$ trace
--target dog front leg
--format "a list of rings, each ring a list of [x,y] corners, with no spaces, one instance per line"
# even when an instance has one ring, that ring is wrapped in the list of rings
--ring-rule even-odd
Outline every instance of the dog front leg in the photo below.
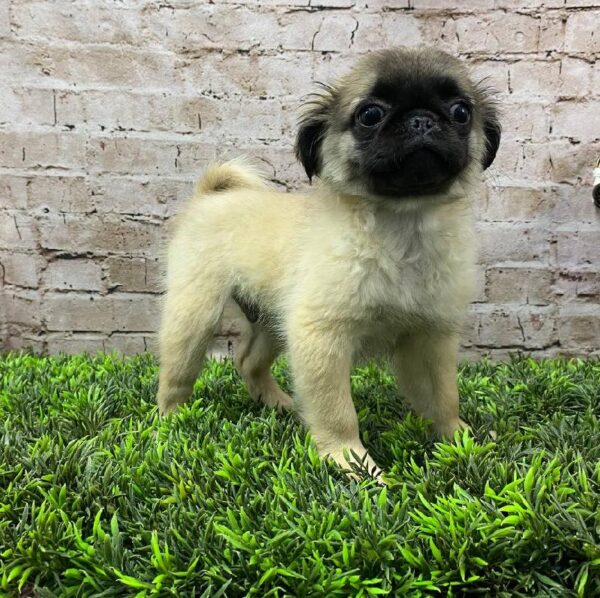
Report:
[[[457,383],[457,367],[459,340],[455,334],[444,334],[432,332],[412,335],[404,339],[396,350],[392,362],[400,392],[407,400],[415,412],[422,417],[432,420],[434,429],[437,435],[452,438],[455,431],[467,426],[459,417],[459,399]]]
[[[345,469],[350,466],[350,462],[361,463],[373,476],[380,477],[381,471],[368,454],[359,437],[358,419],[351,396],[350,377],[353,349],[349,338],[339,328],[327,322],[316,322],[296,317],[291,324],[288,336],[290,360],[298,410],[313,437],[319,452],[322,456],[328,456]]]

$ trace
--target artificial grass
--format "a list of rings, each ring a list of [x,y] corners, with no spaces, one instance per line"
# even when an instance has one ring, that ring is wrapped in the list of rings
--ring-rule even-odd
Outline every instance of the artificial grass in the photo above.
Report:
[[[231,363],[210,361],[195,386],[194,400],[171,419],[160,420],[155,405],[157,365],[150,355],[125,360],[106,355],[44,358],[23,354],[0,356],[0,594],[30,596],[349,596],[388,595],[600,596],[600,361],[537,361],[522,358],[501,366],[483,362],[462,367],[460,375],[461,414],[473,427],[453,444],[432,442],[423,421],[407,414],[397,396],[391,376],[374,366],[354,371],[352,382],[363,438],[373,457],[388,471],[389,487],[383,488],[372,481],[352,482],[333,465],[318,458],[302,426],[290,415],[281,415],[252,402]],[[283,386],[289,384],[284,362],[274,369]]]

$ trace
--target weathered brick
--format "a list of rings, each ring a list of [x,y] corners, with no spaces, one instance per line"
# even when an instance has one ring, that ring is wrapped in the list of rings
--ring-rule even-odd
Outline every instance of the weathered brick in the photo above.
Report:
[[[484,12],[494,7],[496,3],[495,0],[466,0],[456,7],[460,12]],[[444,11],[448,11],[448,7],[437,0],[411,0],[410,5],[413,8],[417,11],[423,10]],[[398,4],[406,6],[406,3],[401,0],[384,0],[386,7],[392,8],[397,7]]]
[[[141,332],[155,332],[158,322],[158,304],[155,296],[138,294],[114,294],[105,296],[75,293],[63,293],[53,294],[49,293],[44,298],[42,305],[42,311],[48,331],[83,331],[106,332],[120,331]]]
[[[535,360],[539,360],[543,358],[570,357],[574,355],[559,346],[558,341],[555,344],[541,349],[527,349],[525,354]],[[515,357],[519,357],[523,355],[523,349],[519,348],[496,349],[490,348],[485,351],[485,356],[493,362],[506,362]],[[474,359],[480,359],[479,356]],[[481,349],[479,349],[480,353],[481,356]]]
[[[550,256],[550,234],[542,228],[536,228],[526,224],[504,223],[478,223],[478,236],[480,246],[480,262],[486,264],[493,264],[499,262],[514,261],[523,262],[532,261],[540,263],[548,263]]]
[[[510,91],[513,96],[520,99],[531,99],[539,97],[546,98],[554,98],[558,92],[557,83],[560,79],[560,74],[561,64],[559,60],[537,61],[519,60],[509,65],[510,87]]]
[[[563,15],[557,11],[549,11],[540,15],[540,29],[538,47],[537,49],[540,54],[545,53],[546,56],[565,51],[564,50],[565,26]],[[553,0],[554,3],[559,0]]]
[[[212,357],[217,359],[232,358],[235,352],[236,340],[235,338],[215,337],[212,344],[209,348],[207,354]]]
[[[571,102],[559,102],[554,106],[553,115],[553,135],[560,137],[566,137],[585,142],[600,139],[600,130],[597,123],[600,123],[600,103],[597,101]]]
[[[319,25],[319,28],[312,38],[311,45],[311,49],[318,51],[342,51],[349,48],[352,44],[356,31],[359,27],[359,22],[355,16],[351,14],[345,14],[337,15],[333,13],[327,15]]]
[[[15,176],[7,174],[0,174],[0,208],[17,209],[24,210],[27,206],[27,191],[26,187],[27,179],[21,176]]]
[[[564,0],[565,6],[570,8],[585,7],[597,7],[597,0]]]
[[[540,21],[533,16],[520,14],[508,14],[499,12],[480,15],[443,16],[427,19],[423,24],[424,31],[428,40],[433,40],[444,49],[449,51],[470,53],[477,52],[492,54],[499,52],[534,52],[538,49],[540,30]]]
[[[503,129],[503,143],[507,144],[511,144],[514,139],[523,139],[535,141],[544,140],[548,138],[551,132],[550,116],[551,106],[547,101],[531,102],[523,101],[515,103],[511,95],[510,102],[502,102],[502,116],[501,120]]]
[[[47,351],[47,344],[45,338],[45,334],[39,330],[39,326],[37,323],[34,327],[8,323],[6,327],[6,338],[0,345],[3,350],[12,351],[26,351],[41,354]],[[2,338],[0,335],[0,342]]]
[[[313,79],[313,64],[324,57],[319,53],[315,55],[304,52],[289,52],[273,55],[263,55],[254,52],[244,53],[229,52],[227,53],[199,52],[195,54],[187,54],[178,59],[177,68],[189,89],[211,95],[222,103],[228,101],[227,96],[258,97],[271,97],[280,98],[290,95],[300,104],[300,95],[309,91],[308,87]],[[343,57],[336,57],[336,62],[343,62]],[[299,81],[305,82],[300,92]],[[239,103],[233,103],[239,107]]]
[[[590,267],[600,270],[600,222],[597,226],[587,230],[585,229],[573,231],[560,231],[556,233],[556,244],[557,262],[559,266]]]
[[[358,17],[354,31],[351,30],[350,45],[354,50],[363,51],[392,47],[397,45],[406,46],[414,46],[422,43],[423,39],[418,21],[411,13],[397,12],[390,11],[377,14],[363,14]]]
[[[176,147],[176,153],[174,165],[176,173],[192,177],[197,179],[200,168],[211,163],[218,159],[223,159],[222,155],[228,146],[227,142],[223,142],[219,147],[210,143],[192,143],[178,143]],[[244,153],[238,150],[234,155],[239,156]],[[238,143],[233,141],[234,147],[238,148]]]
[[[4,311],[7,324],[15,324],[39,330],[42,325],[42,316],[40,312],[40,294],[35,290],[15,288],[4,287]]]
[[[25,66],[25,57],[28,53],[28,51],[21,42],[10,39],[2,39],[0,35],[0,69],[4,76],[2,78],[2,102],[13,101],[14,82],[30,82],[35,81],[37,73],[34,69],[32,64]]]
[[[570,267],[559,272],[557,281],[555,287],[556,294],[560,296],[563,301],[568,302],[576,301],[579,302],[588,302],[600,304],[600,271],[578,269]]]
[[[11,131],[0,130],[0,166],[16,168],[58,168],[62,169],[69,168],[81,168],[84,163],[85,149],[85,138],[76,134],[43,130]]]
[[[562,140],[551,143],[549,143],[547,149],[551,163],[551,174],[553,182],[559,182],[580,183],[585,181],[589,183],[591,178],[592,170],[596,163],[600,154],[600,141],[584,143],[573,143],[566,140]]]
[[[217,128],[225,138],[230,137],[237,139],[248,139],[254,141],[258,139],[273,139],[277,141],[283,138],[292,138],[295,118],[294,106],[277,101],[264,99],[256,101],[252,100],[246,102],[244,111],[240,111],[238,106],[232,102],[224,102],[221,109],[213,118],[213,121],[208,123],[209,127]]]
[[[104,137],[91,139],[86,152],[86,164],[90,171],[96,173],[108,172],[125,175],[130,174],[153,174],[162,175],[176,172],[176,161],[178,150],[176,142],[172,141],[165,141],[135,137]]]
[[[600,305],[596,304],[578,304],[576,305],[567,305],[561,307],[558,321],[558,330],[561,347],[574,349],[578,352],[585,351],[595,351],[600,350]]]
[[[561,66],[559,84],[559,92],[560,96],[573,97],[589,96],[592,88],[591,85],[592,77],[594,70],[594,64],[584,59],[568,57],[564,57],[561,61]]]
[[[237,144],[233,145],[229,144],[220,148],[218,160],[227,160],[242,155],[251,156],[267,177],[274,181],[281,181],[289,188],[301,188],[306,186],[307,176],[295,158],[292,145],[278,145],[272,144],[256,146]]]
[[[0,0],[0,37],[4,37],[10,35],[9,9],[10,7],[9,0]]]
[[[491,356],[491,350],[483,348],[479,348],[475,346],[464,344],[460,346],[458,355],[460,362],[472,362],[477,361],[481,359],[485,356],[485,358],[493,362],[496,360]],[[501,357],[499,361],[504,361]]]
[[[118,352],[124,355],[132,355],[142,353],[148,350],[151,343],[150,336],[132,333],[124,333],[122,334],[111,334],[103,341],[103,351],[108,352]]]
[[[501,145],[494,163],[492,167],[495,172],[507,173],[514,185],[515,178],[521,182],[542,181],[552,180],[553,168],[551,144],[547,142],[534,142],[518,140],[510,142]]]
[[[17,121],[21,124],[42,125],[53,126],[56,121],[54,107],[54,92],[52,89],[23,87],[14,89],[12,92],[14,96],[14,105],[12,117],[14,123]]]
[[[87,188],[84,176],[46,176],[39,174],[27,178],[26,183],[27,205],[30,213],[44,214],[50,211],[67,212],[92,212],[95,208],[93,198]]]
[[[201,129],[204,120],[204,127],[214,125],[217,115],[222,109],[222,104],[213,98],[197,95],[193,96],[163,92],[157,93],[135,93],[128,89],[120,90],[91,90],[77,91],[65,90],[56,92],[56,117],[58,125],[74,125],[78,127],[82,124],[95,127],[100,130],[170,131],[168,132],[198,133]]]
[[[557,311],[555,306],[542,307],[532,306],[511,307],[507,306],[491,306],[479,304],[474,304],[471,309],[475,323],[476,336],[473,343],[480,347],[521,347],[525,349],[539,349],[547,347],[557,342],[557,331],[556,327]]]
[[[191,196],[193,188],[193,181],[185,181],[163,177],[155,179],[147,179],[129,178],[113,175],[101,176],[88,178],[89,193],[93,200],[94,209],[100,212],[112,212],[116,214],[143,215],[159,217],[165,217],[173,214],[182,203]],[[200,172],[199,169],[194,179],[199,178]]]
[[[591,171],[589,177],[583,184],[573,185],[556,185],[552,191],[554,198],[550,213],[551,222],[562,223],[575,222],[583,224],[589,224],[598,223],[600,214],[594,205],[591,198]]]
[[[39,285],[40,273],[45,264],[45,260],[36,254],[10,251],[2,251],[0,254],[0,267],[4,273],[4,283],[29,288],[37,288]]]
[[[356,4],[356,0],[307,0],[311,7],[318,7],[331,8],[329,7],[338,8],[351,8]]]
[[[147,36],[142,28],[141,12],[134,7],[118,4],[110,6],[97,5],[93,7],[94,19],[90,18],[90,6],[87,2],[75,3],[60,1],[49,3],[37,1],[20,0],[12,5],[11,15],[13,28],[18,36],[74,41],[88,43],[137,44],[145,40]]]
[[[350,47],[351,33],[356,26],[356,17],[351,13],[344,13],[334,10],[318,10],[318,11],[306,13],[294,11],[282,14],[277,20],[278,26],[276,30],[278,34],[268,39],[255,39],[255,48],[269,48],[278,47],[294,50],[317,50],[318,44],[325,44],[321,48],[335,51],[346,50]],[[336,14],[346,27],[339,27]],[[317,40],[322,30],[325,35],[321,35],[317,44]],[[328,31],[331,39],[325,39]]]
[[[592,74],[591,76],[592,78],[591,90],[597,94],[597,91],[600,87],[600,69],[597,68],[597,62],[591,62]],[[587,55],[584,55],[584,59],[588,57]]]
[[[482,85],[491,89],[495,96],[503,98],[509,93],[509,65],[505,62],[497,60],[477,59],[471,59],[468,62],[473,79]],[[505,118],[504,110],[502,110],[502,117]]]
[[[311,61],[313,69],[310,75],[308,87],[306,89],[306,93],[311,92],[316,90],[316,86],[312,81],[327,82],[333,82],[349,70],[356,58],[353,54],[347,53],[328,53],[324,52],[311,55]],[[301,100],[309,99],[308,95],[304,94],[303,96],[297,98],[297,103],[298,109],[301,105]]]
[[[163,265],[159,263],[157,259],[109,257],[105,262],[106,283],[109,289],[121,292],[135,292],[156,293],[163,291],[162,274]]]
[[[9,249],[13,250],[24,249],[35,249],[38,234],[37,224],[33,218],[25,212],[18,210],[0,211],[0,249]]]
[[[490,267],[487,271],[487,298],[490,303],[513,303],[537,305],[547,305],[551,303],[554,297],[552,288],[554,277],[553,272],[546,268],[531,268],[503,266],[501,267]]]
[[[522,181],[538,181],[576,184],[590,178],[592,169],[600,152],[600,142],[596,141],[583,144],[565,139],[543,142],[518,141],[502,146],[492,167],[499,172],[510,173],[513,180],[516,178]]]
[[[89,86],[124,86],[130,88],[174,91],[182,88],[182,81],[175,56],[171,52],[160,49],[153,50],[142,47],[128,46],[126,53],[120,46],[92,46],[82,45],[72,46],[61,43],[53,43],[39,44],[29,42],[20,44],[13,53],[9,56],[11,71],[20,71],[28,78],[42,79],[49,85],[60,87],[71,85],[79,88]]]
[[[600,35],[598,35],[598,29],[597,24],[600,18],[600,10],[595,10],[591,11],[586,11],[570,12],[566,25],[565,40],[565,49],[570,52],[581,52],[588,55],[592,53],[600,52]]]
[[[487,352],[499,359],[522,347],[535,355],[598,353],[586,338],[586,327],[595,332],[591,310],[598,301],[598,266],[596,248],[600,222],[590,197],[592,168],[600,152],[600,143],[593,125],[599,118],[594,101],[600,75],[595,63],[597,1],[587,0],[533,0],[525,5],[514,0],[468,0],[452,7],[429,0],[359,0],[217,0],[207,3],[172,0],[167,4],[125,1],[111,7],[91,2],[24,0],[10,3],[12,32],[1,16],[8,13],[8,0],[0,0],[0,279],[0,348],[32,347],[38,351],[114,349],[129,353],[152,349],[159,303],[133,318],[127,299],[156,297],[161,287],[158,253],[169,226],[164,222],[190,194],[192,185],[209,162],[245,154],[253,157],[279,189],[307,188],[307,178],[293,154],[296,110],[314,79],[328,81],[349,69],[358,55],[383,46],[429,44],[461,54],[476,79],[497,89],[504,137],[496,161],[486,174],[489,191],[475,202],[482,247],[474,319],[465,345],[473,358]],[[230,352],[239,331],[239,314],[227,312],[213,350],[222,355]],[[560,346],[556,332],[556,315],[550,302],[572,309],[562,314]],[[61,329],[45,331],[51,304],[58,307],[50,322]],[[101,307],[86,305],[89,295],[77,291],[93,291]]]
[[[280,44],[289,49],[297,49],[300,36],[295,33],[301,26],[300,19],[294,14],[285,15],[285,20],[288,27],[281,30],[282,36],[274,35],[279,29],[276,13],[262,13],[242,6],[198,4],[191,4],[184,7],[169,8],[164,5],[147,5],[147,9],[143,11],[143,29],[154,39],[163,40],[171,47],[179,51],[190,49],[196,51],[204,48],[249,50],[254,47],[261,48],[275,48]],[[307,50],[310,37],[305,31],[304,42],[300,47]]]
[[[44,281],[47,288],[58,290],[83,290],[98,291],[102,289],[102,271],[99,264],[88,259],[66,259],[59,257],[49,262],[44,272]]]
[[[454,16],[445,14],[439,15],[436,14],[420,21],[420,26],[424,39],[429,40],[435,40],[436,47],[444,51],[454,54],[459,53],[459,39],[457,35],[457,26]]]
[[[563,8],[565,1],[563,0],[528,0],[526,6],[528,8]],[[505,9],[522,10],[526,4],[521,0],[495,0],[494,7],[501,9]]]
[[[489,189],[485,208],[482,212],[481,219],[491,221],[524,222],[540,221],[548,218],[556,202],[556,189],[552,187],[520,186],[493,186]]]
[[[476,290],[473,299],[474,302],[486,302],[487,298],[486,287],[486,271],[484,266],[478,265],[475,276],[475,288]]]
[[[139,255],[147,255],[154,254],[161,244],[165,229],[155,222],[131,217],[108,214],[82,216],[71,214],[55,215],[51,213],[39,218],[41,246],[46,249],[58,250],[78,254],[86,252],[94,253],[123,252]]]
[[[291,6],[303,7],[308,5],[317,6],[317,0],[213,0],[214,4],[231,4],[252,6],[273,7],[278,7],[282,6],[288,8]],[[337,0],[324,0],[325,2],[330,1],[334,2]]]
[[[481,221],[532,222],[540,228],[545,222],[550,229],[550,223],[564,223],[577,222],[583,224],[593,224],[598,222],[599,213],[591,200],[591,190],[589,185],[549,184],[542,186],[534,185],[528,186],[523,185],[497,186],[491,185],[488,190],[487,197],[478,202],[478,214]]]
[[[121,175],[140,174],[167,175],[197,171],[199,164],[206,164],[214,160],[216,156],[216,148],[214,144],[181,140],[163,140],[134,137],[107,137],[90,140],[86,154],[86,162],[90,171],[94,173],[108,172]]]
[[[50,346],[53,353],[61,352],[70,355],[85,353],[94,353],[106,350],[105,342],[107,337],[107,334],[74,333],[68,332],[62,332],[58,333],[50,333],[46,335],[46,343]]]

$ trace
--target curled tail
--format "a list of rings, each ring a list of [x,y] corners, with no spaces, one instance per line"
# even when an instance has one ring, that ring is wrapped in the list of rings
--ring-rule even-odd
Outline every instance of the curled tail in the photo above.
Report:
[[[236,159],[220,164],[214,164],[208,167],[201,179],[197,182],[195,190],[197,195],[205,194],[229,190],[236,188],[266,188],[266,183],[257,169],[241,158]]]

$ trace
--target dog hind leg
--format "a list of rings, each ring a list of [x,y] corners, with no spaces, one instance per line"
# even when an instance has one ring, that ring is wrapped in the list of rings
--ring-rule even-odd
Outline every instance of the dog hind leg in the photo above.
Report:
[[[228,293],[217,284],[211,288],[207,283],[207,278],[203,276],[187,281],[187,284],[170,287],[167,293],[159,335],[159,359],[160,363],[158,395],[157,400],[160,414],[165,415],[172,412],[190,397],[195,380],[199,372],[205,355],[221,318],[226,298]]]
[[[235,365],[247,385],[250,396],[255,400],[260,400],[267,405],[284,410],[290,410],[293,406],[293,400],[279,386],[273,377],[270,368],[273,362],[281,351],[281,346],[270,332],[259,322],[252,323],[244,321],[241,337],[235,352]]]

